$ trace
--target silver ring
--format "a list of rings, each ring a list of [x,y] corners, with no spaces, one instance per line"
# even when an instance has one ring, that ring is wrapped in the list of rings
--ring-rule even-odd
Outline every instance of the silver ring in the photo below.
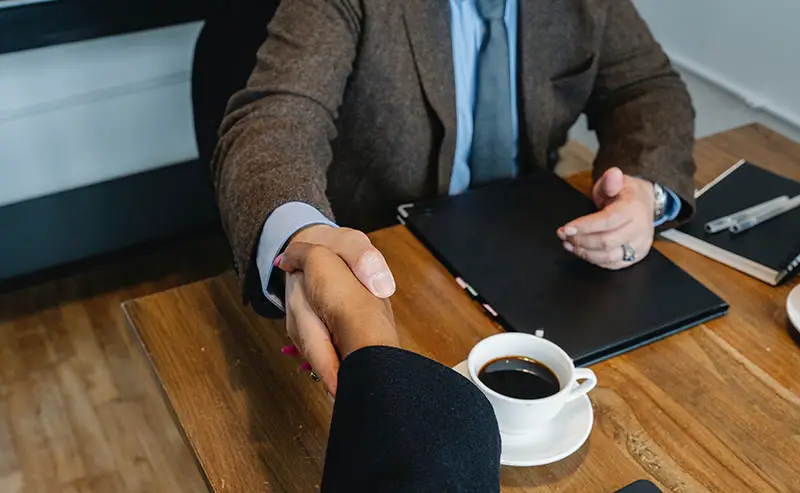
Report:
[[[312,370],[310,373],[310,377],[313,382],[317,383],[321,381],[320,377]]]
[[[622,261],[628,263],[636,261],[636,254],[634,249],[631,245],[626,243],[622,245],[623,254]]]

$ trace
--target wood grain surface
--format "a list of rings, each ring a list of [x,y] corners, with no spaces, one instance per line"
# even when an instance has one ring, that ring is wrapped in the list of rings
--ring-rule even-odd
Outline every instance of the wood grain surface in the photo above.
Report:
[[[659,241],[656,247],[731,304],[730,315],[593,366],[600,386],[590,394],[596,418],[591,438],[576,454],[556,464],[535,468],[503,468],[503,492],[611,492],[642,477],[654,481],[666,492],[800,492],[800,347],[790,338],[784,301],[797,279],[781,287],[771,287],[678,246]],[[297,362],[282,356],[279,349],[288,342],[282,322],[264,320],[242,305],[232,272],[204,281],[129,302],[124,306],[186,439],[196,455],[210,488],[216,492],[302,492],[318,490],[332,405],[319,387],[296,369]],[[370,238],[386,257],[396,277],[398,289],[392,300],[402,345],[451,367],[464,359],[475,342],[499,330],[457,286],[450,275],[406,229],[398,226],[373,233]],[[742,157],[800,180],[800,146],[762,127],[749,126],[701,140],[697,145],[698,185],[706,182]],[[587,191],[591,180],[583,173],[570,182]]]
[[[195,493],[206,490],[194,458],[186,446],[155,382],[147,376],[147,364],[119,306],[123,300],[154,293],[224,272],[230,265],[230,253],[226,240],[218,235],[143,247],[71,266],[0,286],[0,493]]]

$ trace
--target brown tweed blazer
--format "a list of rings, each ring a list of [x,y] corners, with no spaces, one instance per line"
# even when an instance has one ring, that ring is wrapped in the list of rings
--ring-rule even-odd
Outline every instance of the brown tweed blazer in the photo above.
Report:
[[[213,165],[218,202],[244,289],[255,297],[261,292],[253,258],[264,221],[275,208],[288,201],[305,201],[343,225],[369,230],[392,224],[396,205],[447,193],[452,169],[457,128],[448,0],[283,0],[271,23],[248,86],[231,98]],[[583,112],[599,136],[600,148],[595,164],[596,176],[612,165],[670,188],[683,198],[682,219],[693,212],[693,110],[686,88],[629,0],[519,0],[518,71],[520,174],[537,167],[550,167],[553,154],[565,142],[567,131]]]

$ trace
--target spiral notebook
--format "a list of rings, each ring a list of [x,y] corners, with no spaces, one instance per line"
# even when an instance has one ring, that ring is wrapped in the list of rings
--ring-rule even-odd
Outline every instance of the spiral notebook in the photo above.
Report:
[[[565,250],[556,233],[558,227],[573,219],[595,211],[594,203],[553,173],[538,169],[529,175],[476,188],[455,196],[442,197],[399,208],[400,219],[455,277],[454,281],[481,305],[487,314],[508,330],[539,335],[559,345],[580,365],[592,363],[632,349],[722,315],[727,312],[727,303],[655,250],[635,266],[619,271],[609,271],[585,262]]]
[[[715,234],[707,234],[703,228],[706,223],[717,218],[731,214],[782,195],[793,197],[800,194],[800,183],[776,174],[745,161],[740,161],[705,187],[697,192],[697,213],[690,223],[679,228],[662,233],[663,237],[743,272],[771,285],[778,285],[800,269],[800,207],[739,234],[735,234],[726,230]]]

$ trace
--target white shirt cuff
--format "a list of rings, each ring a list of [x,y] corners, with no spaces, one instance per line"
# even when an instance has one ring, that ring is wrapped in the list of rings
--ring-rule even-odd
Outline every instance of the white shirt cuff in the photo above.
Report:
[[[298,231],[308,226],[316,224],[325,224],[334,227],[338,227],[311,205],[301,202],[290,202],[280,206],[272,212],[265,222],[260,238],[257,250],[256,262],[261,282],[262,290],[266,298],[281,310],[285,310],[282,295],[269,291],[269,282],[273,268],[274,260],[283,249],[286,242]]]

